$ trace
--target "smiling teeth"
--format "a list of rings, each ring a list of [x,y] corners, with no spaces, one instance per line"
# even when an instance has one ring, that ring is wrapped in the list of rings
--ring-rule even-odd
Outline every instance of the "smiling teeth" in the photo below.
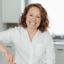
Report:
[[[30,24],[35,25],[37,23],[32,23]]]

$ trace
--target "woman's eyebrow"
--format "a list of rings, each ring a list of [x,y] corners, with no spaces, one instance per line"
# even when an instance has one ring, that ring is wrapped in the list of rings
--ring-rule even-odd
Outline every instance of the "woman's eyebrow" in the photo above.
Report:
[[[32,14],[34,13],[30,12],[28,13],[32,13]],[[41,14],[36,14],[39,15]]]
[[[34,13],[30,12],[28,13],[32,13],[32,14]]]

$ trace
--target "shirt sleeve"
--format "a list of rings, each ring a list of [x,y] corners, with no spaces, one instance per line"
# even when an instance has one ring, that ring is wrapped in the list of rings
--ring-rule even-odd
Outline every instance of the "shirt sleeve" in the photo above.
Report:
[[[45,58],[44,56],[45,60],[44,58],[44,64],[46,63],[49,64],[55,64],[55,53],[54,49],[53,40],[50,34],[49,34],[46,41],[46,47]]]
[[[14,28],[11,28],[5,31],[0,32],[0,42],[3,43],[11,43],[14,37]]]

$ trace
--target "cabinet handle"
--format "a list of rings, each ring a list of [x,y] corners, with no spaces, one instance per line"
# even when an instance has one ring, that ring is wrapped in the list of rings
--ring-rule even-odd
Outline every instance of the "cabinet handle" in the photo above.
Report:
[[[6,46],[7,48],[11,48],[13,46]]]
[[[63,49],[57,49],[57,51],[63,51]]]

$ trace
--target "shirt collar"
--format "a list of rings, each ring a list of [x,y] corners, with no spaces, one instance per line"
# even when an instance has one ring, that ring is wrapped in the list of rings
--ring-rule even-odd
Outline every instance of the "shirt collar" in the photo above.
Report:
[[[24,36],[28,36],[28,33],[26,29],[22,27],[20,27],[21,29],[21,31]],[[39,30],[38,30],[34,37],[38,35],[38,34],[42,32]]]

